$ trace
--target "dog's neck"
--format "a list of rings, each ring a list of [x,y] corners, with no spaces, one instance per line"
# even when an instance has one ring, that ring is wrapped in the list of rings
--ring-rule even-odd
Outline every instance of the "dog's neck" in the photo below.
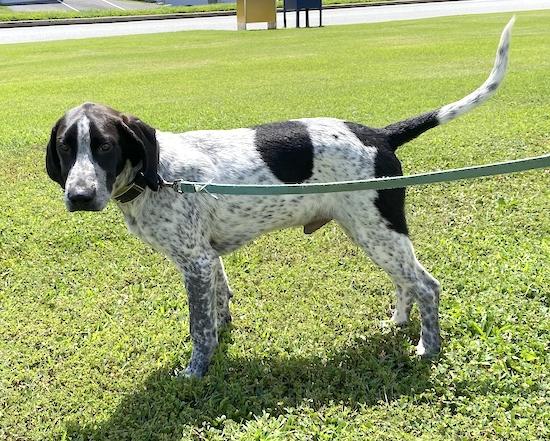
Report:
[[[114,197],[121,194],[133,184],[139,171],[141,170],[142,166],[141,162],[136,165],[137,166],[132,166],[131,162],[128,160],[120,174],[116,178],[111,194]]]
[[[142,167],[141,161],[136,166],[132,166],[131,161],[127,160],[125,165],[120,174],[117,175],[115,182],[112,189],[112,194],[116,194],[120,192],[124,188],[130,185],[134,180],[137,174]]]

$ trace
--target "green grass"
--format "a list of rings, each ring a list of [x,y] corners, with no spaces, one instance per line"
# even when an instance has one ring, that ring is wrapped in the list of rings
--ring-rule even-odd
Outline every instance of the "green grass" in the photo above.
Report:
[[[117,9],[109,9],[78,11],[56,11],[16,12],[9,9],[0,7],[0,21],[15,21],[28,20],[51,19],[74,18],[106,17],[115,16],[142,15],[153,15],[177,13],[205,12],[222,11],[232,11],[236,9],[236,3],[219,3],[194,6],[161,6],[156,8],[146,9],[121,10]],[[383,2],[390,2],[393,0],[323,0],[323,5]],[[278,7],[282,7],[282,1],[278,0]]]
[[[549,440],[549,291],[550,221],[548,215],[550,174],[540,171],[408,190],[407,212],[419,260],[442,282],[441,317],[444,345],[440,358],[428,363],[413,355],[419,329],[416,311],[411,326],[403,330],[380,326],[394,298],[390,280],[332,223],[308,238],[298,228],[270,234],[224,259],[236,295],[232,306],[234,325],[223,337],[209,373],[202,381],[184,381],[169,374],[190,356],[187,304],[180,274],[166,259],[129,235],[115,205],[100,213],[66,213],[58,186],[48,180],[44,168],[44,152],[50,128],[66,109],[90,99],[135,114],[160,129],[178,131],[202,128],[229,128],[304,116],[334,116],[373,125],[387,124],[458,99],[478,86],[490,72],[499,35],[510,15],[500,14],[317,29],[264,32],[188,32],[117,38],[0,46],[0,165],[0,440],[88,439],[101,440],[289,440]],[[480,109],[399,149],[406,173],[518,158],[545,153],[550,143],[550,27],[550,12],[519,13],[512,41],[510,73],[498,95]]]

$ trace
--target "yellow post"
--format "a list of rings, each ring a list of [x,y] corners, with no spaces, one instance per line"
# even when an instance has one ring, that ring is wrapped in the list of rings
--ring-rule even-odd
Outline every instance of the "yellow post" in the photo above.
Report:
[[[268,22],[268,29],[276,29],[276,0],[237,0],[237,22],[239,30],[246,30],[246,23]]]

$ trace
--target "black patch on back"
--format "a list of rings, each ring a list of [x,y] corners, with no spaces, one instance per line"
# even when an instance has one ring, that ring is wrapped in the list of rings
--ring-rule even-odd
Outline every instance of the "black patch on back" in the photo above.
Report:
[[[354,123],[346,122],[347,126],[364,145],[378,148],[374,165],[375,177],[379,178],[381,177],[402,176],[402,170],[400,162],[389,145],[387,136],[382,129],[374,129]],[[375,204],[381,215],[387,222],[390,228],[399,233],[407,235],[408,231],[404,212],[405,188],[398,188],[396,189],[378,190]]]
[[[300,183],[308,179],[312,176],[313,168],[313,146],[308,132],[306,127],[303,123],[296,121],[286,121],[261,125],[254,127],[255,131],[255,145],[263,160],[272,172],[278,179],[287,184]]]
[[[378,190],[378,196],[374,203],[383,217],[388,221],[389,227],[397,232],[408,235],[408,230],[405,217],[405,188],[398,188],[394,189]],[[378,150],[375,160],[375,175],[377,178],[391,176],[402,176],[402,170],[400,162],[392,151],[382,148]]]

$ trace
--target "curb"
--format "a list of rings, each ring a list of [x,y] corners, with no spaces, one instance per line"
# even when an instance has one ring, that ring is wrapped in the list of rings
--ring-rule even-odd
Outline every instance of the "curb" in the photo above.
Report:
[[[78,18],[56,19],[49,19],[6,21],[0,22],[0,28],[36,27],[45,26],[83,24],[128,22],[157,20],[182,19],[202,18],[226,16],[236,16],[236,10],[229,11],[198,12],[192,13],[180,13],[145,15],[112,16],[102,17]],[[396,1],[381,2],[359,3],[329,5],[323,6],[323,10],[368,7],[415,4],[465,1],[463,0],[394,0]],[[282,12],[283,8],[278,8],[276,12]]]

